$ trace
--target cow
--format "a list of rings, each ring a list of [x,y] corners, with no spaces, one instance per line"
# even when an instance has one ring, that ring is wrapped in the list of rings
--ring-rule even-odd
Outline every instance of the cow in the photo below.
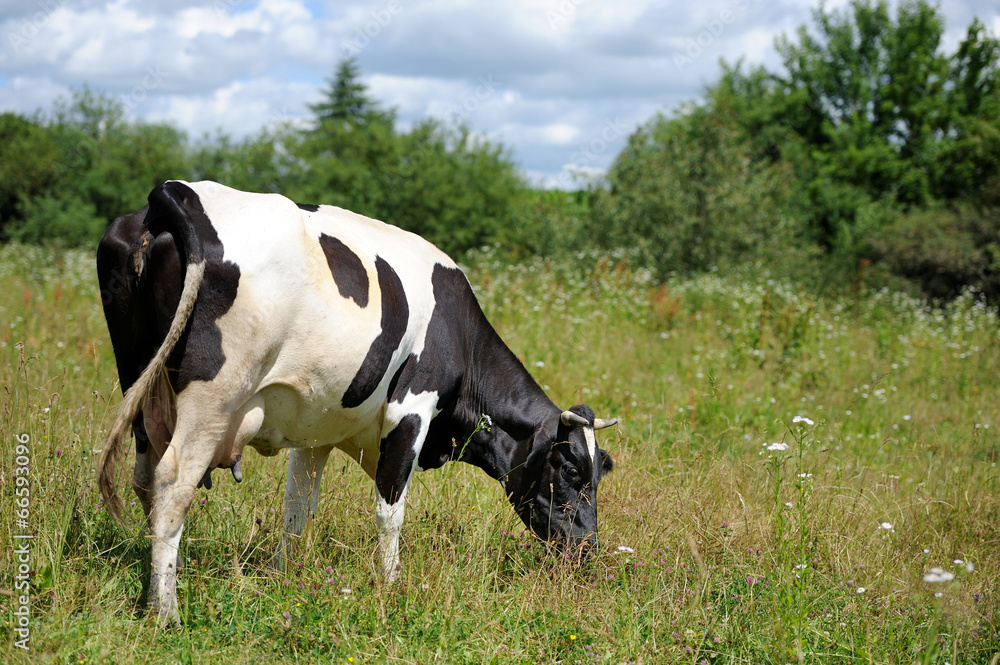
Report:
[[[297,204],[281,195],[241,192],[214,182],[168,181],[152,189],[146,207],[114,220],[98,246],[97,265],[104,309],[124,397],[110,426],[98,466],[98,485],[109,515],[122,522],[124,510],[115,477],[129,428],[134,436],[136,457],[132,485],[144,511],[153,544],[148,606],[162,624],[180,624],[176,593],[178,554],[184,519],[198,487],[212,488],[212,470],[229,468],[236,482],[242,481],[241,456],[248,445],[267,457],[289,448],[281,544],[271,563],[280,569],[289,545],[316,511],[323,468],[334,447],[356,460],[375,484],[381,570],[391,582],[400,571],[399,540],[412,473],[459,460],[479,467],[499,483],[520,519],[539,538],[584,554],[597,543],[597,486],[614,462],[596,443],[594,431],[616,424],[616,419],[598,419],[586,404],[560,410],[548,397],[486,319],[462,270],[445,254],[415,234],[337,207]]]

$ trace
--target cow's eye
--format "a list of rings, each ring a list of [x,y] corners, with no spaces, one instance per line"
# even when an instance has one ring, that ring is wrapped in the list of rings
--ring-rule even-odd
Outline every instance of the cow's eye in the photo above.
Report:
[[[563,474],[567,479],[571,481],[575,481],[579,476],[579,471],[574,465],[570,464],[565,464],[562,469]]]

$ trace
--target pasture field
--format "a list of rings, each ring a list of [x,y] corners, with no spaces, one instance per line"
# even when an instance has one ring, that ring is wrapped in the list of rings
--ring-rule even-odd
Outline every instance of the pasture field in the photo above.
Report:
[[[970,295],[940,310],[889,292],[862,293],[845,283],[842,298],[817,300],[794,287],[750,272],[677,279],[659,288],[620,257],[508,264],[486,251],[469,260],[472,280],[490,320],[556,402],[565,407],[581,401],[621,423],[598,438],[617,464],[599,490],[602,551],[581,567],[568,564],[525,533],[498,486],[477,469],[456,463],[418,476],[408,498],[401,580],[390,587],[375,575],[374,487],[356,464],[337,454],[328,463],[319,511],[281,575],[264,569],[278,542],[286,458],[246,454],[242,485],[217,471],[214,490],[199,490],[184,532],[180,596],[183,630],[159,630],[144,609],[150,552],[137,504],[127,528],[112,524],[96,491],[94,469],[104,430],[121,398],[90,253],[0,246],[0,491],[3,509],[0,524],[0,661],[14,663],[338,663],[998,663],[1000,620],[1000,320]],[[19,560],[28,559],[29,603],[21,605]],[[15,631],[26,611],[29,642]]]

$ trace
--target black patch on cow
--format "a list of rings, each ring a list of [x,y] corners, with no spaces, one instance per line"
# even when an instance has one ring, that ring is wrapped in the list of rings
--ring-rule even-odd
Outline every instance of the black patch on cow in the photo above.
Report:
[[[148,325],[155,315],[150,280],[142,278],[150,248],[138,242],[143,235],[147,206],[138,211],[118,218],[112,222],[99,244],[97,252],[97,269],[104,313],[115,356],[122,392],[126,392],[133,384],[152,357],[162,337]],[[149,441],[145,431],[141,410],[132,423],[137,453],[146,453]],[[136,249],[143,260],[136,263]]]
[[[313,204],[308,204],[296,203],[296,206],[301,210],[313,213],[319,211],[319,205]]]
[[[449,460],[459,459],[481,467],[496,478],[500,468],[511,468],[510,460],[500,462],[518,441],[530,440],[540,433],[540,423],[557,418],[558,411],[513,353],[503,342],[486,319],[464,274],[460,269],[439,264],[433,268],[432,281],[435,304],[427,329],[424,346],[418,358],[409,357],[393,391],[389,393],[391,401],[401,403],[408,391],[417,394],[431,390],[438,394],[437,408],[440,412],[430,423],[429,431],[419,456],[419,466],[424,469],[437,468]],[[497,428],[493,433],[482,431],[465,444],[483,414],[489,415]]]
[[[375,480],[377,489],[384,500],[391,505],[397,502],[412,472],[415,455],[413,445],[419,434],[422,419],[416,414],[405,415],[394,429],[380,441],[380,455],[377,467]]]
[[[161,340],[167,333],[180,300],[183,286],[183,277],[185,269],[173,234],[168,231],[163,231],[150,243],[149,259],[147,263],[150,275],[155,277],[150,279],[153,298],[155,328]],[[179,280],[173,277],[180,276]]]
[[[217,322],[232,306],[235,300],[241,274],[239,266],[224,258],[225,250],[216,230],[207,216],[196,192],[181,182],[168,182],[161,185],[150,194],[150,206],[146,216],[146,227],[159,239],[160,235],[170,232],[178,238],[198,236],[206,263],[204,276],[187,330],[167,362],[168,374],[176,392],[180,392],[193,381],[209,381],[215,378],[226,361],[222,348],[222,334]],[[150,270],[150,278],[155,282],[170,280],[175,286],[178,298],[183,282],[183,274],[179,276],[167,269],[167,274],[157,274]],[[182,210],[185,218],[177,219],[170,207],[159,202],[166,199],[174,202],[173,208]],[[185,260],[190,249],[175,241],[174,245]],[[175,307],[166,318],[160,310],[157,322],[165,318],[168,327]],[[157,308],[162,311],[168,304],[157,302]],[[157,343],[162,340],[167,330],[163,328]]]
[[[148,329],[148,323],[153,317],[153,302],[149,281],[144,279],[131,268],[130,261],[135,244],[143,232],[143,223],[147,211],[145,207],[139,211],[118,218],[112,222],[99,244],[97,252],[97,270],[104,312],[117,364],[122,391],[126,392],[138,378],[142,370],[152,357],[158,344],[155,331]]]
[[[394,396],[397,386],[401,376],[408,364],[416,362],[417,358],[415,354],[410,354],[397,370],[390,382],[386,393],[391,397]],[[396,400],[401,402],[401,398]]]
[[[342,297],[351,298],[362,308],[367,307],[369,299],[369,278],[361,259],[341,241],[337,238],[322,234],[319,239],[319,243],[323,250],[333,278]]]
[[[374,393],[388,370],[394,353],[402,340],[406,330],[409,318],[408,304],[400,278],[388,263],[379,256],[375,261],[381,295],[381,332],[371,345],[361,366],[342,399],[342,405],[346,408],[353,408],[359,406]]]
[[[472,295],[468,282],[461,270],[436,264],[431,275],[435,304],[426,332],[424,347],[419,357],[411,356],[403,366],[398,382],[388,394],[391,401],[401,403],[408,391],[417,394],[422,392],[433,391],[438,393],[438,410],[442,409],[444,402],[452,397],[460,382],[465,368],[466,333],[474,327],[466,315],[468,311],[467,298]]]

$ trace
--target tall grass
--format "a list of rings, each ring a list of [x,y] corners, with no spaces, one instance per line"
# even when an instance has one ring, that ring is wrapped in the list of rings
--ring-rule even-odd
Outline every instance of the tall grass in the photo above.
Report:
[[[582,567],[569,565],[526,534],[495,483],[473,468],[457,464],[419,475],[408,497],[401,581],[387,587],[375,573],[374,487],[355,464],[338,455],[327,465],[319,513],[298,543],[284,574],[269,574],[264,567],[278,543],[285,458],[247,457],[241,486],[217,473],[214,490],[200,490],[186,523],[179,594],[184,630],[160,631],[144,611],[149,551],[138,505],[129,506],[136,523],[123,529],[110,522],[93,485],[96,451],[120,397],[90,254],[0,246],[0,370],[3,569],[0,588],[9,604],[0,631],[4,662],[102,662],[793,663],[996,663],[1000,647],[1000,444],[996,411],[1000,357],[998,316],[969,295],[943,310],[886,291],[818,302],[791,285],[747,273],[676,279],[660,287],[619,257],[582,256],[564,262],[507,264],[486,251],[470,261],[473,283],[490,320],[560,406],[588,402],[600,416],[618,416],[621,424],[600,440],[615,456],[616,470],[602,482],[599,498],[602,551]],[[16,549],[21,532],[31,533],[30,652],[15,647],[18,603]],[[15,522],[16,436],[30,440],[30,503],[26,531]],[[924,582],[933,566],[956,576],[947,582]]]

